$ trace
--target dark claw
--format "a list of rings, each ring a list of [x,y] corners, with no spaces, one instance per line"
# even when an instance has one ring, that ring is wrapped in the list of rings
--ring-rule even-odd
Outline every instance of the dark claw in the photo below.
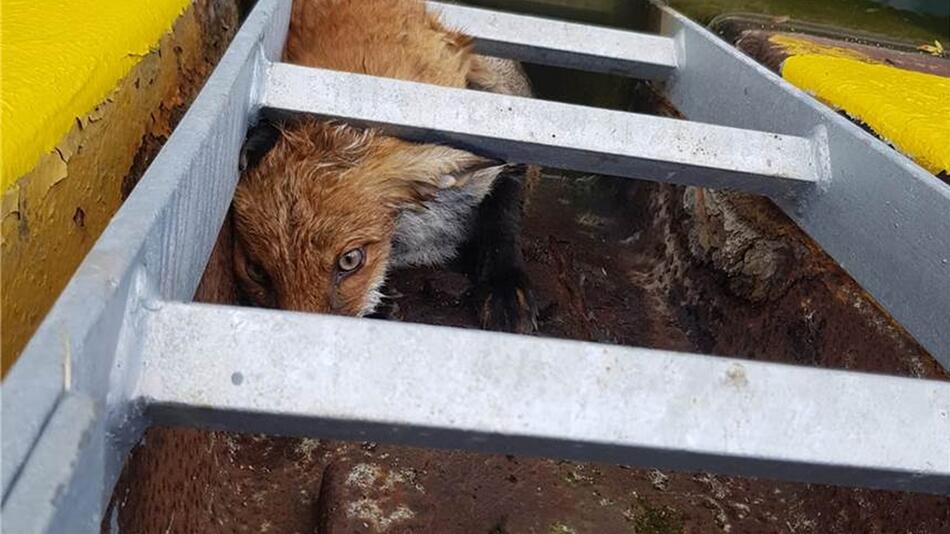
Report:
[[[538,308],[526,273],[519,269],[506,276],[498,276],[481,286],[478,291],[479,317],[483,329],[516,333],[521,334],[528,334],[537,330]]]
[[[491,191],[479,206],[478,217],[468,254],[462,255],[474,260],[471,273],[476,291],[476,307],[482,328],[492,330],[525,334],[533,332],[537,329],[538,310],[526,270],[520,242],[524,182],[529,169],[522,165],[513,165],[503,171],[496,179]]]

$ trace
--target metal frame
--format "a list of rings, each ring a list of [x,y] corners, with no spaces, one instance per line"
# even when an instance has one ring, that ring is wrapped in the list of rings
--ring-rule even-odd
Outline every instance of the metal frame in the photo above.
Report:
[[[485,55],[514,59],[526,62],[654,80],[665,79],[675,72],[677,65],[676,42],[670,37],[603,28],[596,28],[596,39],[592,39],[591,27],[587,25],[531,17],[429,1],[429,8],[439,13],[446,26],[459,29],[474,38],[479,52]]]
[[[98,240],[2,385],[3,523],[7,532],[96,532],[126,454],[152,420],[235,430],[260,430],[511,452],[950,494],[950,383],[835,371],[418,325],[189,304],[238,180],[238,152],[247,126],[263,105],[383,126],[400,135],[450,142],[512,160],[710,187],[733,187],[770,195],[946,366],[950,363],[950,329],[937,327],[949,308],[950,245],[950,189],[884,145],[666,7],[660,7],[662,38],[442,5],[433,5],[475,36],[478,49],[526,60],[665,79],[667,94],[689,117],[714,123],[706,125],[275,64],[287,33],[289,1],[260,0],[206,85],[143,179]],[[538,36],[521,31],[526,21]]]
[[[950,386],[946,383],[590,343],[410,324],[212,305],[157,303],[144,331],[144,351],[149,371],[141,374],[132,397],[145,399],[156,422],[269,433],[305,435],[590,460],[684,470],[707,470],[794,480],[938,492],[948,487],[947,438],[931,430],[949,424]]]
[[[814,187],[820,180],[819,141],[809,139],[559,103],[505,95],[461,90],[398,80],[277,63],[266,68],[261,99],[262,107],[342,119],[350,123],[376,127],[402,137],[448,143],[507,161],[529,162],[581,171],[684,184],[736,189],[788,198]]]

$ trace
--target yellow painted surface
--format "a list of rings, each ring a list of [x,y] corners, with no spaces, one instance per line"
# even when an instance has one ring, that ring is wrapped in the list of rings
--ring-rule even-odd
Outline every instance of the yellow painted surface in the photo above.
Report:
[[[4,191],[37,164],[41,156],[51,151],[76,122],[104,99],[141,58],[154,48],[163,34],[168,30],[191,0],[94,0],[83,2],[71,0],[2,0],[2,35],[0,39],[2,58],[2,114],[0,132],[2,136],[2,187]]]
[[[124,180],[137,178],[202,85],[239,23],[236,4],[228,0],[195,0],[173,24],[171,30],[154,43],[155,51],[145,55],[94,109],[72,120],[69,130],[56,144],[54,149],[41,155],[37,163],[2,193],[2,238],[0,242],[2,313],[0,320],[0,358],[4,376],[75,270],[121,204]]]
[[[840,48],[805,43],[801,40],[773,35],[772,42],[782,45],[792,55],[783,62],[782,76],[793,84],[812,94],[832,107],[843,110],[850,116],[866,124],[879,135],[933,174],[950,171],[950,78],[897,68],[889,65],[877,63],[855,52]]]

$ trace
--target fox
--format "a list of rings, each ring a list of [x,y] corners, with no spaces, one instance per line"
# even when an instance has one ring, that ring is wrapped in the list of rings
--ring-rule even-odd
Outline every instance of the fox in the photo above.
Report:
[[[359,128],[339,122],[300,116],[291,118],[265,114],[250,128],[241,151],[241,174],[232,203],[234,273],[242,300],[251,305],[298,311],[352,316],[385,317],[379,310],[388,273],[395,269],[417,266],[449,266],[466,272],[472,281],[478,318],[482,328],[527,334],[537,328],[537,306],[525,266],[520,237],[525,194],[539,174],[536,166],[502,162],[447,145],[406,141],[372,128]],[[294,0],[283,61],[300,65],[459,88],[530,97],[533,91],[520,63],[474,54],[472,37],[446,27],[422,0]]]

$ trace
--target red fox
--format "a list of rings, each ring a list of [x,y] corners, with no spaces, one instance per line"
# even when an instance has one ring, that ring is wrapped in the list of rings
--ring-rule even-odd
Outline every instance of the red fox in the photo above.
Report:
[[[261,121],[248,135],[242,154],[243,174],[234,197],[233,211],[236,234],[234,256],[235,272],[244,299],[255,305],[303,311],[359,316],[372,314],[380,303],[387,271],[401,266],[463,264],[475,283],[479,314],[484,328],[528,333],[535,328],[536,307],[524,266],[519,237],[526,167],[499,163],[453,147],[408,142],[371,129],[360,129],[336,122],[301,117],[293,120]],[[470,37],[444,27],[421,0],[295,0],[285,55],[291,63],[448,86],[530,96],[531,88],[518,63],[474,55]]]

